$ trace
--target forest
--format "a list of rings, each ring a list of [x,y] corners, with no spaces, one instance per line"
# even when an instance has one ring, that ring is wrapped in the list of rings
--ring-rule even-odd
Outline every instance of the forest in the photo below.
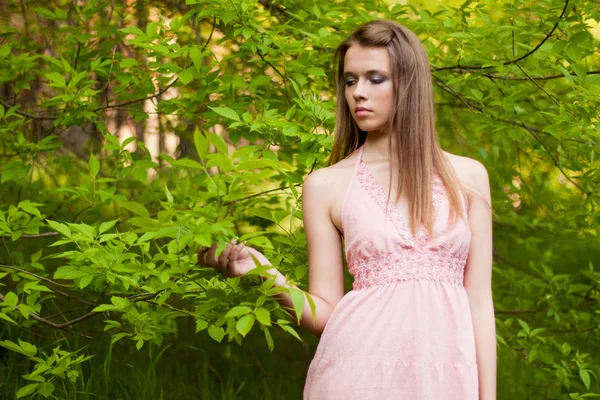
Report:
[[[0,399],[301,399],[305,375],[319,339],[300,329],[292,314],[274,299],[283,291],[290,291],[296,311],[305,307],[303,291],[274,287],[272,279],[261,281],[262,268],[242,278],[228,278],[197,264],[197,249],[219,242],[219,252],[234,237],[259,250],[294,284],[307,291],[308,253],[302,224],[301,183],[310,172],[327,166],[335,125],[334,50],[358,25],[373,19],[391,19],[416,32],[428,51],[435,94],[437,131],[444,150],[483,162],[489,174],[493,209],[493,290],[497,336],[498,399],[579,399],[600,397],[600,164],[594,150],[600,149],[600,6],[597,0],[340,0],[324,1],[308,0],[10,0],[0,2]],[[353,280],[346,270],[347,291]]]

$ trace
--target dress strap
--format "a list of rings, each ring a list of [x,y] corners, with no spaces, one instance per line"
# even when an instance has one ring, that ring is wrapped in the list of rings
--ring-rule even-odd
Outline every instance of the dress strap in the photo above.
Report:
[[[364,144],[358,148],[358,156],[354,166],[354,172],[356,173],[357,170],[361,161],[362,161],[362,157],[364,148]]]

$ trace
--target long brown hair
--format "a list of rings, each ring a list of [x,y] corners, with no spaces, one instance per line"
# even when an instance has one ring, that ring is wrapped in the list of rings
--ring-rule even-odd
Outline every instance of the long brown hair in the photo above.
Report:
[[[355,43],[363,46],[387,48],[391,63],[394,92],[392,117],[384,129],[388,130],[389,145],[392,149],[392,133],[396,138],[392,154],[397,156],[399,168],[398,172],[400,179],[395,203],[405,191],[408,197],[410,221],[409,226],[414,236],[420,221],[431,233],[433,224],[432,185],[432,169],[437,172],[447,190],[450,206],[449,222],[454,223],[459,215],[464,218],[458,191],[459,181],[453,168],[441,149],[435,125],[435,110],[430,66],[425,48],[416,35],[410,30],[396,22],[385,20],[374,20],[363,25],[337,48],[334,58],[334,66],[337,92],[336,127],[334,135],[334,142],[328,165],[333,165],[353,152],[365,142],[367,133],[359,129],[351,114],[345,97],[344,58],[348,49]],[[388,202],[391,189],[391,178],[388,190]],[[390,162],[390,176],[393,177],[392,164]]]

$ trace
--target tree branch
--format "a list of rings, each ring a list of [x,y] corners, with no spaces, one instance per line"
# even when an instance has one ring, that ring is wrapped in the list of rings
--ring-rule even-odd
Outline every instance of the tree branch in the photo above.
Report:
[[[550,94],[538,83],[530,77],[524,69],[517,63],[515,63],[515,64],[528,79],[529,80],[533,83],[553,101],[556,105],[560,106],[560,103]]]
[[[10,269],[33,276],[38,279],[49,282],[51,284],[57,286],[68,287],[65,285],[63,285],[55,282],[47,278],[43,277],[31,272],[12,266],[1,264],[0,263],[0,268],[5,268]]]
[[[20,238],[31,239],[46,237],[57,236],[60,234],[57,232],[45,232],[47,233],[35,234],[24,234],[20,236]],[[5,237],[10,237],[10,235],[0,235],[0,236]]]
[[[505,66],[512,64],[522,60],[528,57],[537,51],[551,36],[558,26],[559,22],[556,22],[550,32],[546,35],[542,41],[531,50],[522,56],[510,60],[501,64]],[[475,70],[481,70],[486,69],[495,68],[495,66],[480,66],[475,65],[471,66],[462,66],[459,64],[455,66],[439,67],[433,69],[436,71],[448,70],[458,68],[462,69]],[[559,17],[560,20],[564,17],[570,0],[566,0],[562,11]]]
[[[282,188],[279,188],[271,189],[261,192],[250,195],[239,199],[226,202],[223,203],[223,205],[227,205],[236,204],[243,201],[253,198],[261,196],[275,191],[279,191],[289,189],[286,187]],[[293,186],[297,187],[302,186],[302,184],[296,184]]]
[[[71,320],[64,323],[58,324],[41,317],[33,312],[28,315],[33,319],[43,324],[47,325],[56,329],[64,329],[70,326],[83,321],[92,317],[99,314],[101,314],[97,312],[90,312],[77,318]],[[3,303],[5,301],[5,297],[0,293],[0,299]],[[15,305],[15,310],[20,311],[19,307]]]
[[[42,281],[42,282],[46,282],[46,286],[51,290],[56,293],[68,298],[76,300],[84,304],[93,305],[96,304],[89,301],[72,295],[68,293],[62,291],[52,286],[63,287],[68,288],[68,286],[57,283],[48,278],[43,277],[34,273],[12,266],[0,264],[0,268],[12,269],[17,271],[34,277]]]
[[[287,77],[282,74],[271,62],[267,61],[260,51],[260,50],[257,49],[257,53],[263,62],[264,62],[268,65],[281,77],[284,87],[285,94],[287,99],[290,104],[292,104],[292,101],[289,95],[287,85]]]
[[[518,310],[520,309],[512,310],[496,310],[494,314],[510,314],[545,313],[549,311],[562,312],[569,311],[582,308],[593,305],[597,305],[599,303],[595,301],[590,301],[571,307],[560,308],[555,310],[551,308],[541,309],[524,309]]]
[[[481,75],[492,79],[503,80],[550,80],[554,79],[565,78],[565,74],[560,74],[545,76],[533,76],[527,77],[511,76],[488,74],[483,74]],[[473,73],[473,70],[468,70],[461,68],[454,68],[449,70],[450,72],[469,73]],[[600,70],[595,70],[591,71],[587,71],[587,75],[595,75],[600,74]],[[572,76],[577,76],[577,74],[573,72],[568,72]]]
[[[559,165],[558,161],[550,151],[543,141],[539,137],[536,132],[546,133],[541,130],[532,128],[523,122],[519,121],[511,121],[496,117],[485,112],[482,107],[469,103],[464,97],[457,93],[452,89],[442,80],[436,77],[434,77],[436,84],[442,88],[442,89],[456,97],[468,106],[471,112],[473,108],[491,118],[495,120],[526,129],[542,147],[546,152],[554,164],[565,178],[587,196],[588,196],[592,193],[586,191],[565,172],[563,168]]]

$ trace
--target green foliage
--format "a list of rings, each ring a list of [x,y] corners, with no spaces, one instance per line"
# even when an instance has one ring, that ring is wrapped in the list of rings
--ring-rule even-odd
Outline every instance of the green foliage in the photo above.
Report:
[[[495,216],[494,245],[494,289],[498,342],[498,398],[586,398],[600,394],[598,349],[599,253],[597,244],[599,177],[596,153],[600,137],[599,10],[595,1],[432,1],[428,3],[275,1],[194,1],[128,5],[102,0],[82,2],[51,2],[44,8],[13,4],[0,11],[0,113],[0,315],[4,350],[9,351],[20,379],[10,395],[75,398],[88,390],[90,355],[136,352],[158,363],[163,351],[185,333],[212,341],[213,350],[243,351],[256,334],[273,354],[312,338],[296,331],[291,314],[274,300],[283,290],[255,275],[230,280],[196,264],[196,249],[218,241],[219,253],[233,236],[263,250],[270,262],[306,290],[307,258],[298,188],[309,171],[325,166],[335,122],[331,58],[335,47],[361,23],[374,18],[394,18],[417,33],[428,49],[436,92],[437,124],[445,150],[482,160],[490,175]],[[222,398],[278,396],[276,390],[264,391],[258,371],[250,380],[223,383]],[[313,301],[299,291],[291,291],[296,312]],[[306,364],[289,372],[297,375],[293,393],[300,394]],[[177,153],[167,151],[166,139],[171,133],[179,139]],[[119,139],[114,132],[134,126],[134,137]],[[106,381],[111,377],[112,356],[106,356],[103,367]],[[148,149],[151,137],[159,137],[159,151]],[[37,349],[54,348],[50,355]]]

